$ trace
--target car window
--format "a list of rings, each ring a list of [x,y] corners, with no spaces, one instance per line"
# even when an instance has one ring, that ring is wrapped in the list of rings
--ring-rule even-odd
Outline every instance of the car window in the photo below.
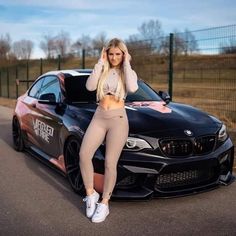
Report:
[[[138,89],[135,93],[128,93],[127,98],[126,96],[126,100],[127,102],[134,101],[162,101],[162,100],[154,90],[145,83],[144,82],[140,80],[141,81],[138,81],[139,88]]]
[[[76,76],[72,77],[72,76],[65,78],[65,83],[66,95],[68,102],[96,102],[96,91],[92,91],[92,92],[87,90],[85,85],[88,77],[88,75],[84,76]],[[154,90],[147,85],[147,84],[140,80],[139,82],[138,80],[139,89],[135,92],[136,93],[128,94],[126,100],[127,102],[134,101],[162,101],[162,100]]]
[[[85,85],[88,77],[90,75],[82,75],[80,76],[74,76],[66,77],[65,79],[65,83],[66,97],[69,103],[70,102],[96,102],[96,91],[89,91],[87,90]]]
[[[55,76],[46,76],[48,77],[44,77],[44,78],[39,95],[39,97],[44,94],[51,93],[55,94],[56,98],[56,100],[58,103],[60,99],[60,95],[61,91],[59,82],[57,77]]]
[[[40,79],[32,85],[32,86],[29,91],[28,95],[31,97],[37,98],[39,97],[39,93],[42,85],[42,83],[44,79],[42,78]]]

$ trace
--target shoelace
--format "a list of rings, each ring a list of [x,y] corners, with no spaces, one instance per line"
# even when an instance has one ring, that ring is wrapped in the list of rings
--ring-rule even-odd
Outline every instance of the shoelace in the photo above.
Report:
[[[86,202],[86,205],[89,209],[91,206],[91,198],[88,196],[86,196],[83,200],[83,202]]]
[[[101,206],[103,205],[99,203],[95,203],[97,204],[96,213],[100,213],[101,210],[103,206]]]

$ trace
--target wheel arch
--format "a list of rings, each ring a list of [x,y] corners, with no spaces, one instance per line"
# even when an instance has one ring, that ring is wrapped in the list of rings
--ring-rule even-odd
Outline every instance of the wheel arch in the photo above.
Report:
[[[78,172],[74,172],[74,169],[72,172],[68,173],[68,169],[67,167],[70,166],[69,168],[71,168],[71,164],[72,163],[74,162],[72,157],[72,159],[65,157],[67,156],[66,152],[67,152],[66,148],[69,141],[74,138],[74,139],[78,140],[79,144],[80,145],[82,140],[82,139],[77,133],[73,132],[71,132],[66,138],[64,144],[63,151],[63,155],[65,166],[65,172],[66,176],[70,183],[73,190],[77,193],[84,193],[84,189],[83,182],[80,178],[80,181],[76,182],[75,180],[74,173],[77,175],[80,175],[80,171]],[[77,162],[76,166],[79,165],[79,162]],[[78,152],[78,159],[79,157],[79,150]],[[81,186],[78,185],[82,184],[81,185]],[[80,146],[79,147],[80,150]],[[68,166],[67,165],[68,163]],[[79,174],[76,174],[77,173]],[[81,176],[80,177],[81,179]]]
[[[79,139],[81,143],[82,139],[82,138],[78,133],[74,132],[70,132],[66,138],[65,138],[63,146],[63,155],[65,158],[65,151],[66,145],[70,139],[74,137],[78,139],[78,141]]]

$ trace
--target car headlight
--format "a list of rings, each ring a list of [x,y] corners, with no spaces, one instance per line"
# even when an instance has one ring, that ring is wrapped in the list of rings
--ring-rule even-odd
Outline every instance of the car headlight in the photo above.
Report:
[[[218,134],[218,141],[223,142],[227,139],[228,135],[226,131],[226,126],[223,124]]]
[[[124,149],[126,150],[133,151],[137,151],[148,148],[148,149],[152,149],[152,148],[149,144],[149,143],[142,139],[133,137],[128,137],[126,142],[125,147]]]

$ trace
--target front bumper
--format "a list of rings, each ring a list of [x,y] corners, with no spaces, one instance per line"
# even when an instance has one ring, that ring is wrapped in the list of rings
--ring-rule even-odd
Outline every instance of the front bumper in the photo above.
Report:
[[[120,199],[140,199],[161,198],[181,196],[197,193],[213,189],[221,185],[228,185],[233,182],[235,178],[232,173],[232,169],[234,160],[234,146],[229,138],[226,142],[213,152],[207,155],[179,159],[169,158],[138,152],[124,152],[121,157],[118,166],[118,173],[116,185],[111,198]]]

